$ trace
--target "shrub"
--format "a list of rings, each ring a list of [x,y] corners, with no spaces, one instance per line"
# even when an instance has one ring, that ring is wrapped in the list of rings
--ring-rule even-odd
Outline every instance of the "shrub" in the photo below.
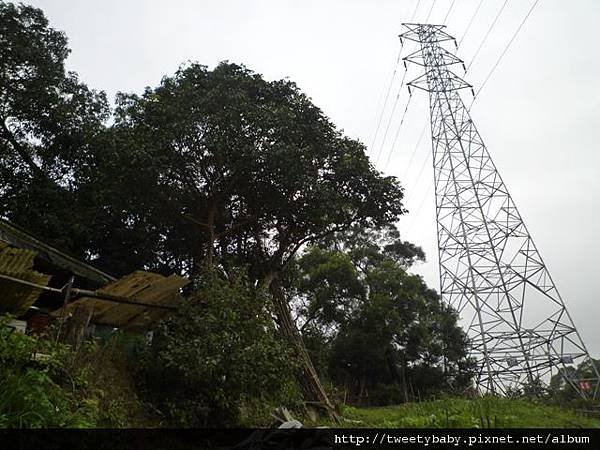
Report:
[[[272,318],[270,298],[265,292],[252,286],[244,275],[239,274],[232,280],[226,280],[214,273],[208,273],[198,284],[190,297],[181,308],[159,324],[154,332],[152,342],[144,353],[139,378],[146,396],[164,415],[169,425],[188,427],[217,425],[221,426],[257,424],[252,419],[241,417],[240,410],[251,411],[253,416],[264,417],[264,411],[276,404],[290,404],[298,399],[298,391],[293,376],[295,365],[291,356],[278,337]],[[263,412],[258,411],[257,405],[263,405]]]
[[[71,349],[67,345],[57,344],[48,339],[33,337],[16,332],[9,326],[10,316],[0,316],[0,428],[82,427],[92,427],[96,425],[96,419],[98,412],[98,400],[80,395],[85,384],[85,379],[67,370],[70,365]],[[70,388],[62,387],[68,383]]]
[[[56,342],[48,336],[31,336],[15,332],[8,324],[11,316],[0,316],[0,428],[34,428],[61,427],[78,428],[105,427],[109,428],[155,426],[151,411],[145,411],[136,394],[131,368],[131,342],[139,341],[140,337],[125,336],[121,333],[113,333],[105,339],[88,340],[76,351],[70,346]]]

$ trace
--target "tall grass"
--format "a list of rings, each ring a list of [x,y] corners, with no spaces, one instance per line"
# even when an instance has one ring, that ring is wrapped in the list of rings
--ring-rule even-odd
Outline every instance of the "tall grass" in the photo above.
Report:
[[[346,425],[352,427],[427,428],[511,428],[515,427],[534,428],[538,427],[557,428],[600,428],[600,419],[596,419],[579,416],[573,411],[554,406],[544,405],[525,400],[487,396],[475,399],[454,398],[425,402],[403,404],[398,406],[369,408],[344,407],[342,412]]]

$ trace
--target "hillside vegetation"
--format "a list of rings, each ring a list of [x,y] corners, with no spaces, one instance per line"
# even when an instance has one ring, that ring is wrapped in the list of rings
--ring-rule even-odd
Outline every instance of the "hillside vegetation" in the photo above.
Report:
[[[400,428],[600,428],[600,418],[590,418],[579,415],[573,410],[541,404],[522,399],[511,399],[496,397],[485,397],[476,399],[454,398],[424,402],[412,402],[397,406],[363,408],[349,407],[343,408],[344,426],[351,427]]]

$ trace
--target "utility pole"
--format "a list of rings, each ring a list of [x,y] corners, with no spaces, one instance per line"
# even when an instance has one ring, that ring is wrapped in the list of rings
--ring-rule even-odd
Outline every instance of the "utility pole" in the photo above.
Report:
[[[519,392],[540,393],[547,388],[551,377],[558,374],[583,398],[599,398],[600,376],[530,235],[472,120],[459,92],[473,87],[452,71],[456,66],[464,68],[464,62],[441,45],[456,40],[445,31],[445,26],[407,23],[399,39],[415,41],[421,48],[403,59],[424,68],[424,74],[407,84],[409,89],[420,89],[429,93],[440,273],[440,288],[442,299],[458,310],[471,342],[471,354],[477,361],[476,383],[480,392],[509,395]],[[591,376],[582,379],[575,377],[573,367],[589,360]]]

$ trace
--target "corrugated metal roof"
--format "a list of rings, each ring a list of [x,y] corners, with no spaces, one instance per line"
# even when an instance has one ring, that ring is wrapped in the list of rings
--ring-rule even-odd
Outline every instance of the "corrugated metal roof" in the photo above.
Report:
[[[153,273],[141,271],[136,271],[105,286],[95,292],[127,298],[147,304],[169,306],[176,306],[180,301],[179,289],[190,283],[188,279],[175,275],[167,277]],[[164,316],[167,310],[136,305],[121,304],[89,297],[82,297],[68,305],[65,312],[69,314],[79,305],[93,309],[91,322],[127,329],[137,329],[146,327]],[[61,313],[61,308],[51,314],[58,318]]]
[[[6,275],[40,285],[45,286],[47,285],[51,277],[33,270],[33,264],[36,254],[33,250],[15,248],[10,246],[4,242],[0,241],[0,273]],[[18,316],[25,313],[36,300],[42,291],[33,287],[20,285],[6,280],[0,280],[0,310],[12,313]]]
[[[25,248],[35,251],[38,257],[47,261],[54,266],[60,267],[75,275],[79,278],[83,278],[92,282],[98,287],[115,280],[115,278],[97,269],[90,265],[76,259],[53,247],[41,241],[29,233],[4,219],[0,219],[0,240],[19,248]]]

